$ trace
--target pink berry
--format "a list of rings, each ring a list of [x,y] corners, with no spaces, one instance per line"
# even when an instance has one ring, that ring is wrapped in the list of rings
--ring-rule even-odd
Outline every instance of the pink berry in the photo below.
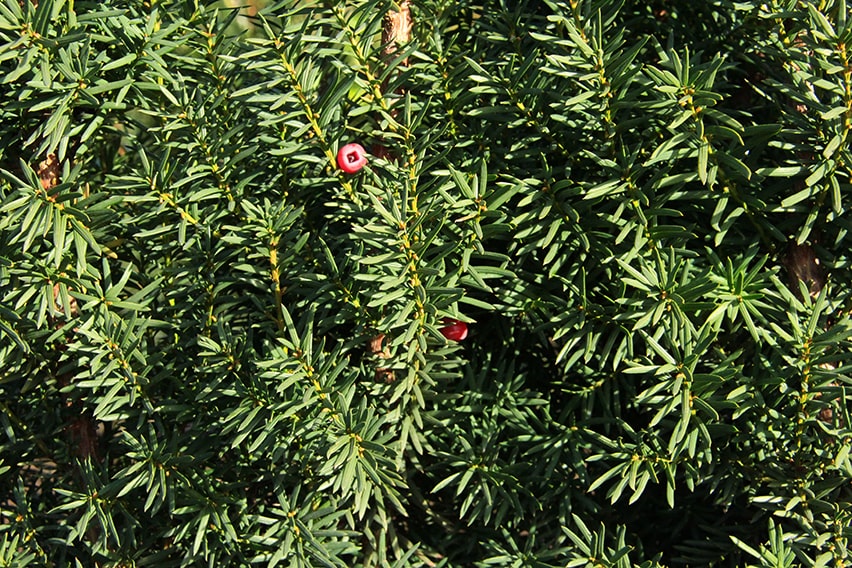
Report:
[[[455,341],[462,341],[467,337],[468,331],[468,327],[466,323],[455,319],[447,318],[441,323],[448,324],[443,327],[439,328],[439,330],[448,340]]]
[[[350,143],[341,147],[337,155],[337,161],[338,165],[345,173],[352,174],[357,172],[367,164],[367,157],[365,149],[359,143]]]

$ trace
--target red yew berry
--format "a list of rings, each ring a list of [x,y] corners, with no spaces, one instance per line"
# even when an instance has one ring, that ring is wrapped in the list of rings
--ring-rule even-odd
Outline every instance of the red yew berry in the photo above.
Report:
[[[466,339],[468,332],[468,328],[467,324],[459,320],[447,318],[441,323],[448,324],[443,327],[439,328],[439,330],[448,340],[455,341],[460,341]]]
[[[365,149],[359,143],[350,143],[341,147],[337,155],[337,162],[340,169],[349,174],[354,174],[364,167],[367,163],[367,157]]]

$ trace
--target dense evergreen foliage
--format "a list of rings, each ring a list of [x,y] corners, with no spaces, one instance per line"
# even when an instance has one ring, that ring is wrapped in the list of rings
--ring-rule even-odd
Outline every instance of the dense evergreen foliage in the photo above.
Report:
[[[844,0],[529,0],[286,0],[238,7],[187,0],[1,0],[0,22],[0,566],[34,566],[737,566],[848,565],[852,490],[849,371],[852,337],[849,215],[852,163],[852,18]],[[369,165],[351,174],[338,168],[337,149],[353,141],[368,149]]]

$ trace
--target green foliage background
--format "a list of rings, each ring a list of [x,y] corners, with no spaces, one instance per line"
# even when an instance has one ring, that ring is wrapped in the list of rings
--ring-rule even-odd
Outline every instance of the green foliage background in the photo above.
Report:
[[[389,61],[382,58],[381,29],[391,1],[271,2],[257,14],[190,1],[1,0],[0,5],[0,422],[0,566],[464,566],[849,565],[850,510],[850,274],[848,205],[852,164],[852,21],[845,1],[415,0],[413,39]],[[336,169],[336,150],[356,140],[373,152],[369,167],[350,177]],[[469,339],[450,343],[437,331],[446,317],[470,322]],[[56,187],[42,186],[39,165],[54,153],[61,168]]]

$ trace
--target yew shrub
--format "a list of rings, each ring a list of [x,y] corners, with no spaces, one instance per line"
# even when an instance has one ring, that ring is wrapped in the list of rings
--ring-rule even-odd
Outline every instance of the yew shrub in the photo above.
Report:
[[[852,107],[852,19],[845,1],[497,0],[286,0],[273,2],[2,0],[0,12],[0,566],[482,566],[846,566],[852,513],[850,403],[850,198]]]

